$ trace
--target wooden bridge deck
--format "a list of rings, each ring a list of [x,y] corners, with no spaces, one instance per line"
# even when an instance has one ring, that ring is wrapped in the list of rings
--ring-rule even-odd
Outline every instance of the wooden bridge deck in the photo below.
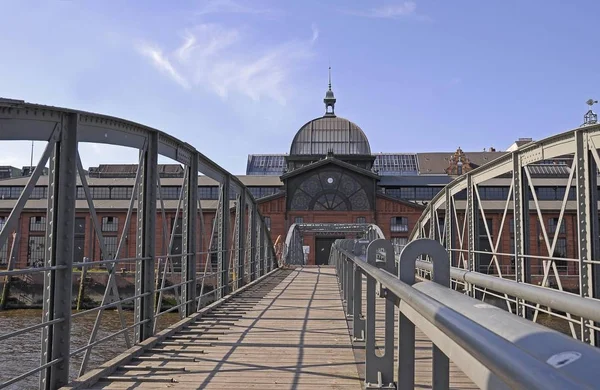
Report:
[[[100,389],[218,389],[239,387],[261,389],[362,389],[363,366],[361,348],[353,349],[341,300],[334,268],[323,267],[281,270],[188,324],[178,333],[163,339],[107,376],[103,376],[91,386],[77,388]],[[417,330],[417,359],[416,388],[431,388],[431,344],[424,335]],[[472,384],[462,372],[453,367],[451,382],[453,388],[474,388]]]

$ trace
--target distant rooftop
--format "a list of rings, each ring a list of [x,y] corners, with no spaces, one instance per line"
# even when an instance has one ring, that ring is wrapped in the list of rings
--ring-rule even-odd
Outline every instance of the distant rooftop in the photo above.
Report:
[[[137,172],[138,166],[137,164],[102,164],[97,167],[89,167],[89,176],[92,177],[129,178],[135,178]],[[184,173],[184,170],[182,166],[178,164],[158,164],[158,173],[159,177],[167,178],[170,177],[172,178],[183,177]]]

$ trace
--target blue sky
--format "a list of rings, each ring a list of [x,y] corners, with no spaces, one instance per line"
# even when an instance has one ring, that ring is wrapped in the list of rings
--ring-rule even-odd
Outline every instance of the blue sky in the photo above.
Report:
[[[50,2],[4,1],[0,15],[0,96],[37,103],[74,108],[127,118],[165,131],[186,141],[233,173],[244,174],[248,153],[287,153],[293,136],[303,123],[324,113],[323,97],[327,87],[327,68],[330,63],[333,70],[333,88],[337,98],[336,113],[357,123],[368,135],[373,152],[453,151],[460,145],[465,151],[479,151],[492,146],[503,150],[519,137],[540,139],[581,125],[587,98],[600,98],[600,56],[596,48],[598,39],[594,21],[600,13],[598,1],[514,0],[490,1],[278,1],[274,0],[160,1],[81,1]],[[85,165],[135,161],[135,155],[112,148],[86,147]],[[28,145],[22,144],[0,152],[0,164],[28,164]],[[38,155],[43,145],[35,145]]]

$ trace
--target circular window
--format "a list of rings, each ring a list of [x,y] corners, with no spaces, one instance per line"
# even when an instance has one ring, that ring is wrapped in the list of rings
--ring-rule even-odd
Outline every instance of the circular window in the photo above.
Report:
[[[327,181],[330,185],[331,184],[334,182],[334,179],[330,177],[330,178],[327,179]]]

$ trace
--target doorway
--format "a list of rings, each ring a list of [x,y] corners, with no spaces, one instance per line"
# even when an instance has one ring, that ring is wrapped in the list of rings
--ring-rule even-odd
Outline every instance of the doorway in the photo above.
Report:
[[[343,237],[316,237],[315,242],[315,265],[329,265],[329,258],[332,244],[338,239],[343,239]]]

